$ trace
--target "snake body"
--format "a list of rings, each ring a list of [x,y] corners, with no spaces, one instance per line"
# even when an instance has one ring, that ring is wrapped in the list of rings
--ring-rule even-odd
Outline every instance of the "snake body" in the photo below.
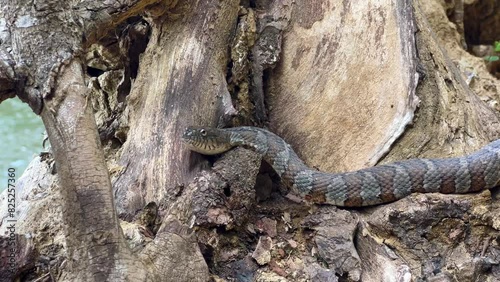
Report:
[[[405,197],[412,193],[417,192],[425,193],[429,192],[452,193],[460,194],[479,191],[497,186],[500,181],[500,140],[496,140],[477,151],[469,155],[461,157],[441,159],[413,159],[342,173],[326,173],[309,168],[282,138],[266,130],[254,127],[241,127],[222,129],[194,127],[189,127],[183,135],[183,139],[190,149],[208,155],[222,153],[236,146],[243,146],[251,149],[262,155],[263,159],[272,166],[283,182],[290,188],[292,192],[311,202],[331,204],[338,206],[357,207],[381,204],[391,202]]]

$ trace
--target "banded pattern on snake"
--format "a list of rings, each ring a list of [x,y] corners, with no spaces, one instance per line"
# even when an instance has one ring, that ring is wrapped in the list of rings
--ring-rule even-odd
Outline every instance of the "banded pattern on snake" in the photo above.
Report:
[[[500,183],[500,140],[496,140],[470,155],[455,158],[439,159],[413,159],[376,166],[355,171],[342,173],[328,173],[317,171],[306,166],[289,145],[280,137],[266,130],[254,127],[240,127],[223,129],[194,127],[189,127],[183,135],[183,140],[191,150],[204,154],[210,155],[222,153],[236,146],[243,146],[251,149],[262,155],[263,159],[270,164],[286,185],[291,188],[292,192],[311,202],[332,204],[338,206],[357,207],[374,205],[391,202],[405,197],[415,192],[465,193],[478,191],[495,187]]]

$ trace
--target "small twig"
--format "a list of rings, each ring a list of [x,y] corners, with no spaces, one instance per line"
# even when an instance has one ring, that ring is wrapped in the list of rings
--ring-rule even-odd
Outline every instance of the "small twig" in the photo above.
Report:
[[[491,236],[488,236],[485,241],[484,241],[482,250],[481,255],[481,257],[484,257],[485,254],[489,245],[491,238]]]
[[[36,282],[43,281],[41,280],[45,278],[50,275],[51,275],[50,271],[47,273],[35,280],[32,282]]]

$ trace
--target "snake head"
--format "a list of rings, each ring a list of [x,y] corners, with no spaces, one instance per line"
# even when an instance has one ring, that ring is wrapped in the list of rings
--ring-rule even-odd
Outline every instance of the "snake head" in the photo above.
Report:
[[[182,137],[183,141],[190,150],[203,154],[208,155],[213,155],[222,153],[232,148],[230,140],[230,134],[223,129],[212,128],[206,127],[188,127],[185,131]]]

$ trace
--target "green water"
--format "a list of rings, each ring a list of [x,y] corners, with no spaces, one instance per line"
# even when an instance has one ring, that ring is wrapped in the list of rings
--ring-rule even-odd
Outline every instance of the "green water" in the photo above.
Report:
[[[14,168],[16,172],[16,182],[35,155],[42,151],[42,146],[44,127],[40,117],[33,113],[27,104],[22,103],[18,98],[4,100],[0,105],[0,192],[6,188],[7,184],[7,174],[9,168]]]

